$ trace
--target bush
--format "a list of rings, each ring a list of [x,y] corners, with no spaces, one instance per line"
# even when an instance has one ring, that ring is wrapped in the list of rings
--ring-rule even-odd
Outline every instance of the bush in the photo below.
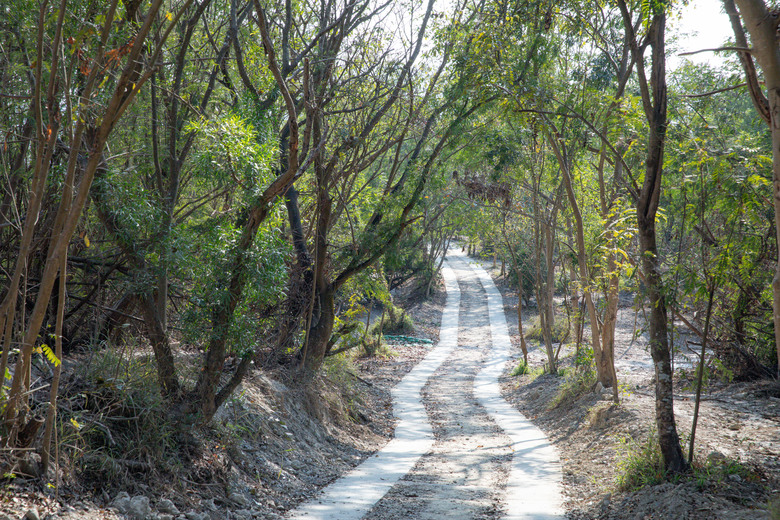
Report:
[[[530,372],[530,368],[528,364],[522,359],[517,366],[511,371],[510,375],[514,377],[516,376],[528,374]]]
[[[596,381],[596,374],[592,365],[565,371],[565,378],[556,395],[551,401],[548,408],[553,409],[557,408],[564,404],[570,404],[583,394],[590,392]]]
[[[122,357],[112,350],[104,350],[83,366],[83,378],[61,400],[69,402],[68,407],[61,410],[60,445],[68,447],[62,455],[82,477],[105,486],[119,486],[128,473],[166,473],[181,465],[184,438],[176,423],[172,421],[167,407],[160,394],[154,358],[147,355]]]
[[[646,486],[660,484],[665,480],[665,474],[662,456],[655,431],[652,431],[644,442],[637,441],[630,437],[622,437],[618,446],[618,453],[616,486],[619,491],[634,491]]]
[[[414,323],[411,317],[401,308],[390,303],[385,307],[384,320],[381,319],[374,322],[369,329],[369,333],[375,336],[381,334],[409,334],[415,331]]]
[[[573,337],[572,334],[570,325],[568,321],[564,319],[556,319],[552,332],[552,343],[564,343]],[[545,342],[540,324],[540,320],[538,316],[531,319],[528,325],[524,325],[524,330],[526,339],[533,340],[540,342]]]
[[[590,344],[584,344],[584,343],[580,345],[579,351],[575,357],[574,356],[573,364],[578,367],[583,366],[588,367],[593,365],[594,361],[594,355],[592,347]]]

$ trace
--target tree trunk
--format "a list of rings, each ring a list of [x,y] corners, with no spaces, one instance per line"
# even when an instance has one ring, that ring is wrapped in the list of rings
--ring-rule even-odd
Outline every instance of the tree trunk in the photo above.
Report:
[[[649,27],[647,37],[652,50],[652,64],[650,81],[646,77],[643,54],[639,48],[625,1],[618,0],[627,37],[636,63],[643,105],[649,128],[644,181],[636,202],[640,251],[650,307],[649,336],[651,355],[654,362],[656,386],[655,393],[656,423],[665,469],[673,473],[679,473],[688,470],[688,465],[683,455],[674,415],[673,402],[673,384],[670,349],[668,342],[667,318],[656,238],[656,217],[661,193],[665,137],[667,125],[667,94],[665,70],[665,51],[664,47],[665,15],[663,8],[657,6]]]
[[[523,330],[522,313],[523,291],[523,277],[518,256],[506,232],[506,214],[504,214],[502,229],[502,234],[507,248],[510,254],[511,264],[518,278],[518,302],[517,307],[518,329],[518,333],[520,337],[520,344],[523,355],[524,362],[527,366],[528,358],[528,352]]]
[[[591,338],[593,351],[596,364],[598,379],[604,387],[611,387],[617,383],[613,380],[612,359],[602,350],[601,341],[601,327],[593,300],[590,288],[591,282],[587,264],[587,253],[585,246],[583,220],[573,188],[570,170],[570,162],[566,152],[565,143],[557,141],[557,137],[560,133],[553,123],[548,120],[553,132],[547,131],[548,140],[558,160],[563,178],[563,185],[566,191],[574,218],[577,260],[579,269],[579,278],[591,325]]]

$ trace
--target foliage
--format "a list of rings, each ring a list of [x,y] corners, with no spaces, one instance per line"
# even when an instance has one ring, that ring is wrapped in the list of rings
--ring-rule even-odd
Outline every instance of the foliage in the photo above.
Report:
[[[64,1],[65,8],[23,0],[4,8],[0,29],[0,124],[5,136],[0,162],[0,337],[3,349],[0,403],[6,425],[27,419],[44,398],[24,386],[41,379],[46,385],[73,354],[101,342],[106,369],[88,373],[87,394],[102,395],[109,408],[149,409],[137,419],[138,433],[160,436],[158,459],[172,456],[171,431],[153,429],[164,409],[177,410],[206,386],[242,378],[245,370],[283,359],[294,365],[316,350],[309,367],[333,378],[350,380],[347,351],[382,352],[381,333],[411,333],[412,319],[393,304],[389,291],[412,280],[427,295],[436,281],[441,258],[455,236],[473,251],[490,252],[510,266],[509,278],[546,318],[525,325],[526,338],[547,343],[548,366],[556,370],[553,344],[574,338],[569,322],[554,314],[555,301],[589,292],[596,302],[594,323],[608,324],[609,307],[621,290],[645,291],[634,193],[644,182],[646,118],[635,64],[629,67],[626,28],[616,6],[601,2],[467,2],[414,19],[412,39],[400,42],[384,21],[393,4],[325,1],[317,11],[297,2],[269,4],[259,13],[254,2],[232,14],[229,3],[180,4],[175,12],[134,12],[139,2],[120,2],[112,19],[98,3]],[[715,293],[709,342],[715,355],[710,371],[729,381],[764,377],[777,368],[772,317],[772,274],[777,255],[772,199],[772,151],[769,133],[736,79],[744,73],[733,62],[718,68],[686,64],[669,73],[669,117],[656,223],[663,302],[701,333],[707,293]],[[84,466],[96,476],[124,472],[118,459],[135,457],[147,438],[103,427],[98,410],[76,408],[60,434],[102,455]],[[561,405],[588,391],[593,379],[593,349],[583,345],[573,367],[568,369],[555,405]],[[672,4],[666,0],[643,0],[628,7],[646,23]],[[180,362],[179,344],[219,358],[201,366]],[[366,338],[361,315],[378,302],[387,310],[386,323],[375,322]],[[620,486],[630,487],[655,479],[651,461]],[[151,346],[156,364],[140,356],[125,358],[124,345]],[[67,291],[60,320],[55,293],[60,280]],[[262,28],[276,52],[276,64],[261,41]],[[70,186],[85,188],[81,198],[69,197]],[[131,58],[134,47],[150,59]],[[512,375],[530,372],[523,362]]]
[[[167,407],[160,394],[153,361],[148,355],[137,356],[123,352],[104,350],[97,353],[80,368],[86,386],[64,397],[70,404],[67,411],[62,413],[59,437],[65,449],[64,458],[73,469],[89,482],[99,483],[99,487],[120,485],[128,473],[167,472],[181,467],[182,450],[186,448],[182,443],[180,431],[169,418]]]
[[[573,337],[569,322],[562,319],[556,319],[554,328],[552,330],[552,342],[557,343],[566,343]],[[526,339],[542,342],[544,341],[539,319],[538,317],[533,317],[524,329]]]
[[[369,329],[369,334],[376,336],[383,334],[409,334],[415,331],[414,323],[411,317],[401,308],[389,302],[383,311],[384,319],[375,320]]]
[[[591,392],[596,383],[596,375],[593,365],[576,367],[574,370],[569,370],[565,372],[564,379],[559,387],[557,392],[550,402],[548,408],[553,409],[563,406],[569,406],[573,404],[575,400],[586,393]]]
[[[528,364],[524,360],[520,360],[516,366],[515,366],[510,373],[511,376],[514,377],[527,374],[530,372],[530,368]]]
[[[645,440],[637,440],[629,436],[619,438],[617,466],[616,486],[619,491],[636,491],[646,486],[659,484],[665,481],[665,474],[663,461],[656,436],[654,429]]]

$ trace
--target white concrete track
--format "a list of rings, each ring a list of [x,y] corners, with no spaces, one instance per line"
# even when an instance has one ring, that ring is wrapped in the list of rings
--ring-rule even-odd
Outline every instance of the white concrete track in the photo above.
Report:
[[[394,413],[398,420],[394,439],[382,450],[365,461],[346,475],[324,489],[322,493],[293,512],[290,518],[297,520],[357,520],[363,517],[380,498],[402,477],[407,474],[417,461],[434,443],[433,432],[421,399],[420,391],[429,378],[449,355],[452,349],[457,345],[460,292],[455,273],[446,265],[442,270],[447,294],[447,302],[443,312],[438,345],[392,390]]]
[[[503,300],[488,273],[476,263],[472,267],[487,294],[491,331],[492,347],[484,368],[474,381],[475,395],[496,422],[512,440],[513,459],[506,491],[506,514],[504,518],[508,520],[550,520],[563,518],[561,503],[561,485],[562,477],[558,455],[548,441],[544,433],[502,398],[498,380],[511,357],[511,344],[503,308]]]
[[[458,278],[468,275],[472,289],[478,287],[469,271],[468,257],[453,249],[448,252],[447,261],[442,271],[447,293],[447,302],[443,312],[439,343],[392,391],[394,413],[398,420],[394,438],[386,447],[291,513],[290,518],[296,520],[358,520],[364,517],[391,488],[414,467],[418,460],[434,446],[433,430],[421,397],[421,390],[428,380],[458,345],[460,297]],[[473,382],[474,395],[481,406],[478,413],[483,415],[482,406],[510,440],[512,456],[508,479],[497,513],[507,520],[557,520],[563,518],[561,503],[561,473],[557,455],[544,434],[502,398],[498,381],[511,357],[511,345],[503,309],[503,300],[488,274],[474,263],[471,268],[486,292],[491,348],[486,337],[484,346],[487,350],[484,366]],[[386,514],[373,511],[376,518],[385,518]],[[415,485],[410,480],[405,486]]]

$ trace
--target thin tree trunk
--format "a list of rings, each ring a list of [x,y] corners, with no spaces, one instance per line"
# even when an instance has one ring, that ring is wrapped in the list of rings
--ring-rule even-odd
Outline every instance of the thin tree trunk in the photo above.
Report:
[[[517,307],[518,329],[518,333],[520,337],[520,344],[523,355],[524,362],[527,366],[528,360],[528,352],[523,330],[522,313],[523,289],[523,278],[518,257],[508,236],[506,230],[506,214],[504,214],[502,229],[502,233],[505,243],[510,254],[510,258],[512,263],[512,267],[516,272],[518,279],[518,302]]]
[[[57,313],[55,332],[55,356],[57,360],[54,367],[52,380],[50,386],[49,407],[47,411],[44,427],[44,434],[40,449],[42,474],[46,475],[50,462],[51,442],[57,411],[57,400],[62,364],[63,355],[62,340],[65,303],[66,299],[67,257],[65,254],[61,260],[60,271]]]
[[[570,170],[571,166],[567,155],[564,143],[558,141],[556,136],[561,134],[552,122],[545,118],[553,131],[546,131],[549,142],[558,160],[563,179],[563,185],[566,191],[574,218],[575,227],[576,251],[578,263],[580,283],[583,293],[583,298],[586,304],[591,326],[591,338],[598,378],[604,387],[610,387],[616,384],[613,378],[611,367],[611,361],[602,350],[601,341],[601,325],[597,315],[590,288],[591,282],[587,264],[587,252],[585,248],[583,220],[573,188]]]
[[[691,433],[689,442],[688,463],[693,464],[694,455],[695,437],[699,413],[705,361],[705,357],[711,318],[714,294],[716,289],[714,281],[708,292],[708,299],[705,318],[705,324],[702,339],[702,347],[698,369],[697,380],[695,403],[691,429]]]
[[[656,6],[648,31],[647,37],[651,48],[652,64],[650,81],[646,77],[643,54],[639,48],[625,0],[618,0],[627,37],[636,63],[643,106],[649,127],[645,173],[643,185],[636,201],[639,241],[648,299],[651,309],[649,321],[649,339],[651,354],[654,363],[656,384],[655,399],[656,422],[659,438],[659,443],[666,470],[677,474],[688,470],[688,465],[682,452],[673,410],[673,383],[670,350],[668,342],[667,317],[656,237],[656,217],[661,193],[664,150],[667,122],[667,99],[664,38],[666,17],[662,6]]]

